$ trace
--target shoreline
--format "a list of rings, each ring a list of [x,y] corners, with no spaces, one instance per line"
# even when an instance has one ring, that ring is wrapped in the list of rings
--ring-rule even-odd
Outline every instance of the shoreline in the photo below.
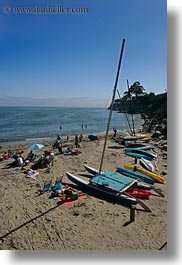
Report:
[[[53,181],[59,176],[63,175],[63,184],[67,184],[72,185],[64,173],[68,171],[88,181],[88,175],[83,166],[85,163],[95,168],[99,167],[104,140],[101,136],[99,141],[90,141],[86,136],[82,143],[81,152],[78,156],[67,156],[60,154],[55,149],[56,160],[49,173],[45,173],[45,168],[38,169],[39,174],[36,180],[28,178],[21,172],[14,174],[12,172],[18,171],[19,167],[13,168],[8,168],[9,161],[4,160],[0,162],[0,182],[1,192],[3,200],[1,204],[1,215],[2,217],[0,221],[1,231],[0,249],[7,250],[96,250],[159,250],[167,240],[167,175],[164,175],[165,179],[165,184],[155,183],[156,188],[160,188],[166,197],[161,197],[153,193],[149,200],[143,201],[152,209],[152,213],[148,213],[137,208],[135,212],[135,221],[130,223],[130,211],[127,207],[108,201],[101,197],[94,194],[86,193],[86,198],[69,206],[63,205],[57,205],[56,200],[47,198],[49,193],[45,193],[40,196],[36,195],[37,188],[35,184],[41,184],[47,179],[51,177]],[[115,171],[117,167],[126,163],[131,164],[134,159],[123,154],[123,147],[108,139],[103,166],[104,170]],[[161,148],[155,147],[158,154],[158,174],[162,175],[166,167],[167,161]],[[37,154],[42,154],[45,149],[51,149],[52,141],[45,141],[45,147],[37,151]],[[17,145],[4,146],[0,151],[17,148],[18,144]],[[20,146],[26,156],[28,144],[27,143]]]
[[[1,148],[5,147],[10,146],[22,145],[31,144],[33,142],[38,142],[42,144],[46,142],[51,142],[56,140],[57,136],[56,134],[54,137],[44,137],[32,138],[22,139],[24,140],[4,141],[0,142],[0,146]],[[99,137],[103,137],[105,136],[105,132],[101,131],[103,132],[96,133],[92,133],[98,135]],[[61,136],[61,134],[59,134],[63,141],[64,142],[68,141],[67,140],[67,136]],[[68,135],[70,141],[74,141],[74,135]],[[89,134],[83,134],[84,139],[85,138],[89,138],[88,137]],[[113,131],[109,131],[109,132],[110,137],[113,133]],[[129,130],[124,130],[127,131]],[[0,150],[1,152],[1,149]]]

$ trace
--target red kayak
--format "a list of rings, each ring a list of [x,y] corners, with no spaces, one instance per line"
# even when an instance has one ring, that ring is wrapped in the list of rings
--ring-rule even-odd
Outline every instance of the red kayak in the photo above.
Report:
[[[127,148],[131,148],[140,147],[146,146],[146,144],[141,142],[128,142],[130,143],[126,143],[125,145]]]
[[[136,188],[130,187],[130,188],[126,190],[126,194],[127,193],[132,196],[138,198],[148,199],[151,195],[152,193],[150,191]]]

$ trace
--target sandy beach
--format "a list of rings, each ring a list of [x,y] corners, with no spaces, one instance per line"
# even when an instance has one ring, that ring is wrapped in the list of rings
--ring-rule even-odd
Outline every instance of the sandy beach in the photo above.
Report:
[[[22,167],[8,167],[10,160],[4,160],[0,162],[0,187],[2,199],[1,204],[0,224],[1,232],[0,249],[3,250],[159,250],[167,241],[167,176],[166,172],[167,162],[165,154],[160,148],[156,147],[158,155],[158,170],[157,174],[164,176],[165,180],[165,184],[155,183],[155,187],[160,189],[164,193],[165,197],[161,197],[152,191],[152,196],[144,202],[151,208],[152,212],[144,212],[140,207],[136,206],[134,222],[130,222],[130,209],[121,205],[108,201],[96,195],[86,194],[86,198],[69,205],[62,204],[58,205],[56,199],[48,199],[49,191],[37,197],[37,183],[43,184],[44,180],[52,178],[53,182],[58,176],[63,176],[63,184],[71,184],[64,173],[67,171],[88,180],[88,174],[82,165],[87,164],[95,168],[99,168],[103,146],[103,139],[96,141],[91,141],[85,136],[81,148],[81,153],[74,156],[68,156],[61,154],[55,149],[56,160],[49,173],[45,173],[45,168],[38,169],[39,174],[37,175],[36,180],[29,178],[22,172],[17,171]],[[126,163],[132,164],[135,159],[124,155],[122,146],[108,139],[103,166],[104,170],[115,171],[117,167],[122,166]],[[46,150],[50,150],[54,141],[45,141],[45,147],[37,151],[37,154],[41,154]],[[16,151],[19,145],[13,145],[11,146],[3,146],[0,150],[0,154],[10,149]],[[24,152],[24,157],[29,152],[28,148],[29,144],[21,144],[21,148]],[[167,249],[166,246],[162,249]]]

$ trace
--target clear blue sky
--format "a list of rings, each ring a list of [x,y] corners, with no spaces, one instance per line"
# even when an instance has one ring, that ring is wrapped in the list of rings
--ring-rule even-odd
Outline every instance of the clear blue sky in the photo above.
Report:
[[[111,99],[118,63],[122,39],[126,39],[122,65],[118,84],[118,88],[121,94],[127,90],[126,82],[127,78],[131,84],[138,80],[144,87],[146,92],[163,93],[167,87],[167,11],[166,0],[76,0],[18,1],[7,1],[1,1],[0,8],[0,105],[24,105],[77,106],[103,106],[107,107]],[[35,11],[36,5],[40,8],[50,6],[55,8],[59,5],[65,8],[88,8],[88,13],[68,14],[64,13],[50,14],[15,13],[14,8],[19,7],[32,7]]]

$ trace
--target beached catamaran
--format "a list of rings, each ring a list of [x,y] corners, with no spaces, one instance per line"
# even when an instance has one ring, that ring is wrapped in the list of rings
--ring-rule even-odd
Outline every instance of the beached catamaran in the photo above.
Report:
[[[121,64],[124,48],[125,43],[125,39],[123,39],[121,49],[116,78],[113,93],[107,126],[106,133],[100,165],[99,172],[88,181],[82,179],[68,172],[66,172],[67,177],[73,182],[84,189],[89,189],[93,191],[98,193],[99,195],[103,195],[105,198],[110,199],[118,203],[129,206],[139,204],[143,209],[147,211],[151,211],[149,207],[139,199],[132,196],[127,193],[127,191],[129,188],[137,185],[137,180],[123,175],[112,172],[106,171],[102,172],[102,168],[105,152],[110,124],[113,108],[117,86],[119,75]]]

